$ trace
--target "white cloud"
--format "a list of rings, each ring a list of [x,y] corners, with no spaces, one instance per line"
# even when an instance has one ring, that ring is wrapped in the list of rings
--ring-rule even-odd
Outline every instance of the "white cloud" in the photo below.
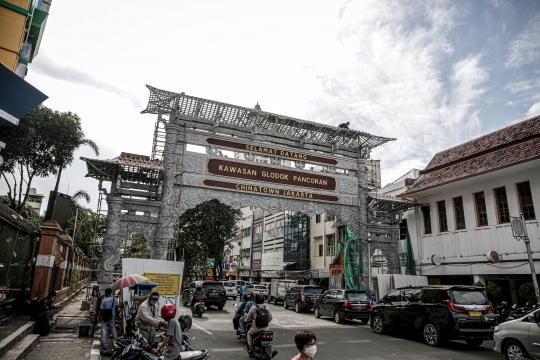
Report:
[[[540,11],[531,19],[529,21],[522,32],[511,42],[508,58],[506,65],[508,67],[518,67],[536,62],[540,59]]]
[[[540,102],[537,102],[530,107],[526,114],[526,117],[529,118],[533,117],[538,116],[540,115]]]
[[[482,66],[482,54],[471,54],[452,65],[448,76],[443,70],[442,63],[455,51],[448,37],[449,32],[460,22],[460,14],[454,7],[439,3],[415,3],[411,6],[405,6],[400,2],[365,2],[349,3],[343,13],[343,23],[339,38],[342,44],[341,50],[344,61],[329,72],[320,75],[323,95],[315,98],[310,115],[321,121],[336,124],[349,120],[353,128],[384,136],[394,137],[398,140],[382,146],[374,151],[373,156],[382,159],[383,183],[393,181],[413,166],[422,169],[436,152],[477,135],[481,127],[475,103],[484,92],[483,84],[490,79],[488,73]]]

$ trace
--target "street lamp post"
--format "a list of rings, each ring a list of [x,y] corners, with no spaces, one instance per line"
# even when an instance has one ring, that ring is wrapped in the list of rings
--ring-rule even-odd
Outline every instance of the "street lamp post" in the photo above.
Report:
[[[528,257],[535,294],[537,300],[537,304],[540,305],[540,293],[537,280],[532,253],[530,245],[530,241],[527,233],[525,221],[524,214],[520,214],[520,217],[513,217],[511,221],[511,225],[514,237],[519,241],[520,239],[524,240]]]

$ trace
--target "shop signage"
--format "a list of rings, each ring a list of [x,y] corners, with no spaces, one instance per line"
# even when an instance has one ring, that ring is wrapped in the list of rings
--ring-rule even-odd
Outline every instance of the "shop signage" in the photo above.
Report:
[[[329,268],[321,268],[317,271],[319,271],[319,276],[320,278],[329,277]]]
[[[308,173],[279,168],[272,168],[264,166],[246,163],[242,163],[219,159],[208,159],[207,169],[207,173],[212,175],[249,180],[266,182],[285,185],[290,185],[296,187],[310,188],[328,191],[336,191],[336,179],[330,176],[320,175],[316,173]],[[292,187],[290,190],[293,191]]]
[[[433,254],[431,258],[431,261],[433,265],[441,265],[442,261],[442,257],[438,254]]]
[[[249,185],[237,183],[232,183],[207,179],[202,182],[208,186],[230,189],[235,190],[273,195],[305,199],[336,202],[340,199],[336,196],[319,194],[305,191],[298,191],[297,189],[287,190],[255,185]]]
[[[301,153],[294,151],[283,150],[262,146],[252,145],[244,143],[212,138],[207,138],[207,143],[213,145],[258,153],[265,155],[272,156],[281,157],[293,160],[299,160],[303,161],[321,163],[334,166],[338,164],[337,160],[311,155]]]
[[[330,265],[329,268],[329,274],[335,275],[340,274],[344,274],[344,268],[340,265],[342,264],[338,264],[334,265]]]
[[[214,277],[212,276],[204,276],[203,279],[206,280],[214,280]]]
[[[312,270],[311,271],[312,277],[317,278],[319,277],[319,271],[318,269],[314,269]]]
[[[180,274],[154,273],[145,273],[144,276],[148,278],[150,281],[159,284],[152,290],[158,291],[161,296],[179,296],[180,280]]]

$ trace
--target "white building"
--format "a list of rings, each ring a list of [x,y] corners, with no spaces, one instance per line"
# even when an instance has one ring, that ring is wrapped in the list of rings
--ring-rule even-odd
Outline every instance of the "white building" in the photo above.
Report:
[[[28,198],[26,203],[39,213],[41,212],[41,206],[44,198],[44,194],[38,194],[36,189],[31,187],[28,194]]]
[[[311,254],[312,284],[315,284],[328,287],[329,269],[329,265],[335,260],[337,246],[336,237],[335,218],[330,216],[326,213],[322,213],[322,214],[311,217],[310,222]]]
[[[506,301],[518,302],[517,290],[522,283],[531,281],[530,270],[524,242],[514,240],[510,224],[510,218],[524,213],[537,271],[540,271],[540,234],[537,214],[540,209],[540,116],[499,130],[436,154],[417,180],[400,196],[424,205],[407,214],[408,229],[412,239],[419,275],[427,275],[431,284],[471,284],[476,281],[494,281],[502,288]]]

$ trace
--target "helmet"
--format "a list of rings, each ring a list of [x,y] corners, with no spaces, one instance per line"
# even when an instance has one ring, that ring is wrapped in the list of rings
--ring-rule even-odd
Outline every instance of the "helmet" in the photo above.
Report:
[[[176,307],[172,304],[166,304],[162,306],[161,310],[161,314],[162,318],[166,319],[167,318],[174,318],[176,315]]]
[[[263,304],[264,302],[264,296],[265,295],[259,293],[255,294],[254,299],[256,304]]]
[[[502,301],[501,303],[501,307],[502,306],[506,308],[508,307],[508,303],[506,301]]]
[[[244,301],[246,301],[246,302],[251,300],[251,294],[247,293],[248,294],[244,294]]]
[[[182,331],[186,331],[190,329],[192,325],[192,320],[191,316],[187,315],[188,314],[184,314],[180,316],[178,320],[179,320],[181,327]]]

